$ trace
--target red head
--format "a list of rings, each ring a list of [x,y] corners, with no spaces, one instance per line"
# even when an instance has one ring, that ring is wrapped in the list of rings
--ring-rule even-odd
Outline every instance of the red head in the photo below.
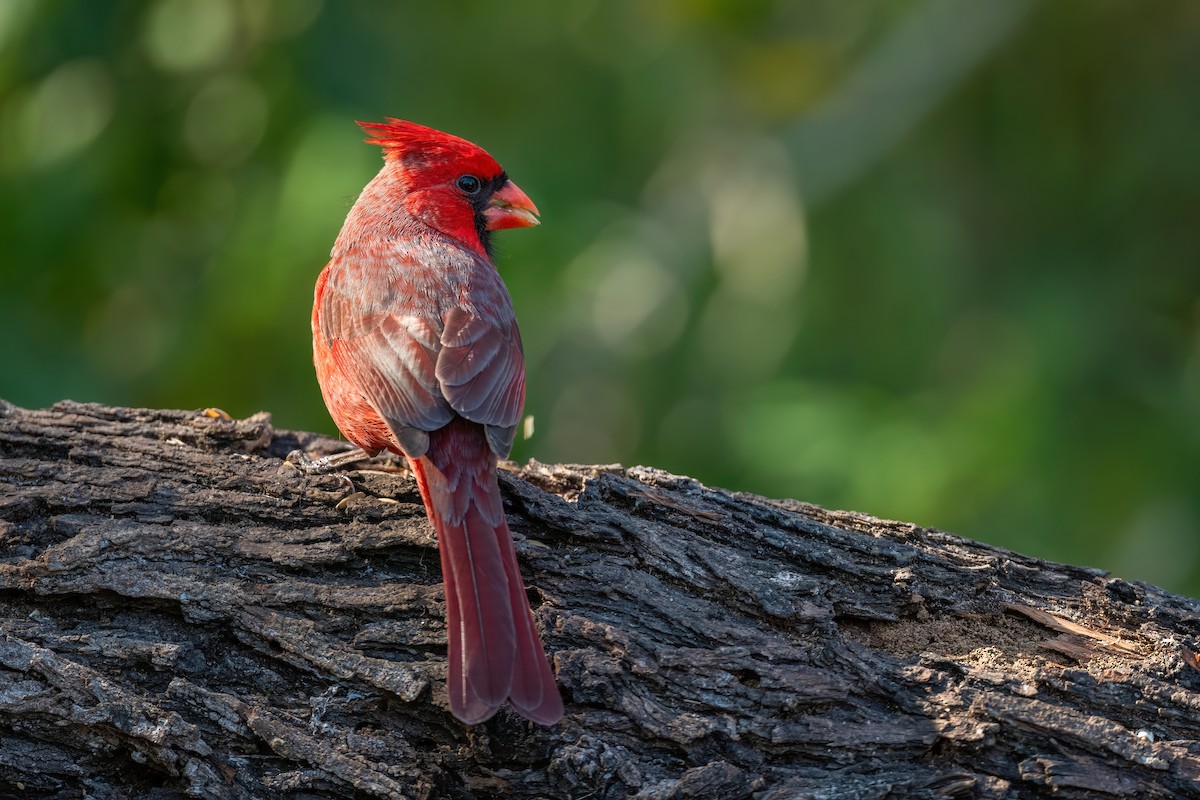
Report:
[[[404,188],[403,206],[409,214],[467,246],[490,256],[490,231],[538,225],[537,208],[527,196],[513,183],[495,160],[483,149],[461,138],[410,122],[387,117],[384,123],[358,123],[370,136],[366,142],[383,146],[385,161],[399,167]]]

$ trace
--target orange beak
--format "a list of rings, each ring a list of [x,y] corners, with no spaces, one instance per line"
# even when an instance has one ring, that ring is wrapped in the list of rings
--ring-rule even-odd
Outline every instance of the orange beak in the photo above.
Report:
[[[487,230],[496,230],[535,226],[539,224],[537,208],[525,193],[515,184],[510,179],[494,193],[484,212]]]

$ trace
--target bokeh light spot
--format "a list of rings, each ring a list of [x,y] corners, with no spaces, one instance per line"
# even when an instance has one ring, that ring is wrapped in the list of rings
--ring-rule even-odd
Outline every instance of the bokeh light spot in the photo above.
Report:
[[[593,325],[598,338],[613,348],[644,355],[660,351],[674,343],[682,331],[686,316],[686,305],[678,280],[664,265],[647,252],[632,247],[622,251],[608,251],[608,268],[596,273],[598,280],[593,297]]]
[[[94,140],[106,127],[113,113],[114,87],[108,70],[102,62],[92,59],[79,59],[62,65],[45,78],[28,98],[19,116],[21,152],[26,163],[36,166],[43,166],[73,155]]]
[[[760,302],[781,303],[794,296],[803,279],[807,255],[807,237],[803,209],[793,176],[793,169],[782,147],[769,141],[753,141],[740,144],[729,158],[719,152],[706,173],[704,187],[710,206],[710,227],[715,266],[729,290]]]
[[[148,58],[156,66],[164,71],[179,72],[192,71],[215,65],[225,58],[232,48],[236,31],[236,22],[232,8],[228,0],[159,0],[150,10],[145,31],[145,45]]]

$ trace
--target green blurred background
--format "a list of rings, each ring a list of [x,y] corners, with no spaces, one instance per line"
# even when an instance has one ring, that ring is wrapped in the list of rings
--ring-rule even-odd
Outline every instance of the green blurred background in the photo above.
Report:
[[[542,208],[543,227],[501,235],[500,258],[525,334],[536,435],[514,454],[546,461],[647,463],[722,486],[915,521],[1052,559],[1089,564],[1200,596],[1200,3],[1084,0],[948,2],[624,0],[441,3],[193,0],[66,2],[3,0],[0,4],[0,337],[0,397],[33,408],[64,398],[159,407],[219,406],[239,417],[267,408],[279,426],[334,432],[311,374],[309,324],[312,286],[347,210],[381,159],[351,121],[401,116],[468,137],[489,149]]]

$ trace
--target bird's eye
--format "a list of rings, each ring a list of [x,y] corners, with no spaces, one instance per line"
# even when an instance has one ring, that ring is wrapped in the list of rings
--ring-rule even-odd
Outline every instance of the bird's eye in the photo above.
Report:
[[[464,193],[470,195],[476,194],[482,188],[482,183],[478,177],[469,174],[458,177],[456,181],[456,186]]]

